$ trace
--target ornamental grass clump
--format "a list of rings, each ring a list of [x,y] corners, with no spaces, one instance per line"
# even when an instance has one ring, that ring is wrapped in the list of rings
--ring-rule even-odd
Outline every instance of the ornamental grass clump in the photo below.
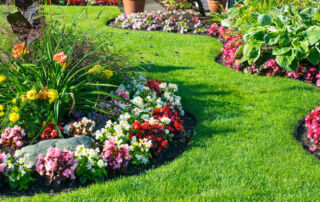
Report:
[[[46,184],[48,185],[52,184],[56,186],[57,186],[62,182],[69,179],[73,181],[76,179],[75,172],[76,169],[78,165],[78,161],[75,158],[73,152],[71,152],[67,150],[62,150],[62,151],[57,148],[52,148],[52,147],[47,150],[47,154],[45,155],[40,154],[38,158],[38,161],[36,165],[36,170],[41,176],[45,176],[46,178]]]
[[[108,105],[112,97],[111,106],[114,101],[121,98],[124,103],[129,102],[116,95],[109,93],[124,77],[125,72],[117,66],[116,58],[113,63],[111,59],[115,57],[102,46],[105,44],[96,44],[74,33],[71,27],[62,27],[57,24],[55,28],[51,25],[41,32],[42,37],[28,46],[24,42],[15,46],[10,54],[6,56],[6,61],[0,64],[0,78],[1,84],[0,89],[2,93],[0,97],[0,115],[2,128],[12,127],[17,125],[25,130],[31,143],[33,143],[40,137],[43,139],[62,137],[61,128],[58,123],[69,119],[71,112],[76,109],[86,112],[98,111],[111,117],[120,113],[119,109],[116,111]],[[109,52],[110,56],[106,56]]]

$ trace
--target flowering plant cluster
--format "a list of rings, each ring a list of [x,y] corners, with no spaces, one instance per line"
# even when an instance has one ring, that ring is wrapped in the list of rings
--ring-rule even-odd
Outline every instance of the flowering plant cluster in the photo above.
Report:
[[[14,126],[13,128],[9,128],[9,127],[5,129],[4,133],[1,134],[0,144],[4,147],[10,147],[15,149],[16,148],[21,148],[25,143],[25,139],[26,135],[25,131],[18,126]]]
[[[320,143],[320,106],[319,106],[314,110],[312,110],[310,114],[306,115],[305,120],[305,125],[307,129],[307,137],[312,144],[311,143],[310,151],[315,151],[319,149]]]
[[[20,190],[24,189],[28,189],[29,182],[33,180],[31,177],[31,166],[32,166],[29,160],[29,156],[24,154],[19,150],[16,150],[14,156],[9,155],[11,154],[0,153],[0,171],[1,177],[4,177],[4,181],[6,181],[13,189],[17,189],[16,188]]]
[[[114,121],[109,120],[103,129],[97,131],[93,134],[99,142],[111,141],[107,145],[118,144],[116,145],[128,144],[131,157],[133,163],[139,165],[139,164],[144,165],[148,164],[149,160],[152,156],[157,156],[161,151],[167,147],[168,142],[183,133],[183,121],[181,117],[184,113],[181,104],[181,98],[175,94],[178,90],[177,84],[169,84],[156,80],[148,80],[140,74],[131,78],[126,85],[121,85],[115,93],[124,93],[126,98],[134,105],[126,105],[118,102],[125,111],[118,117],[118,121]]]
[[[72,122],[72,123],[66,125],[64,129],[64,132],[70,136],[75,136],[80,135],[87,136],[91,136],[94,130],[95,126],[95,122],[85,117],[83,117],[80,121],[76,122]]]
[[[122,168],[126,168],[131,158],[129,151],[130,151],[128,144],[122,144],[122,142],[114,139],[110,139],[105,141],[105,144],[101,156],[102,154],[103,159],[107,162],[107,167],[110,169],[114,170],[118,170]]]
[[[76,172],[77,175],[80,176],[80,183],[85,183],[89,178],[89,180],[93,180],[97,182],[102,180],[107,174],[106,170],[107,162],[100,157],[100,152],[99,148],[95,149],[88,149],[83,146],[85,145],[81,145],[76,148],[76,150],[74,154],[75,157],[78,162],[78,166]]]
[[[65,0],[65,5],[73,5],[77,6],[92,5],[103,5],[114,6],[118,6],[120,3],[120,1],[116,0]]]
[[[46,127],[41,135],[40,134],[41,139],[45,140],[48,139],[53,139],[58,138],[58,133],[55,127],[55,124],[51,121]],[[63,129],[61,125],[57,124],[58,129],[61,131]],[[43,122],[42,125],[43,127],[45,124],[45,122]]]
[[[44,155],[40,154],[38,159],[39,159],[36,165],[36,170],[41,176],[45,176],[47,181],[46,180],[47,184],[53,184],[58,185],[63,181],[68,179],[75,180],[75,171],[78,165],[78,163],[74,156],[73,152],[67,151],[69,150],[64,150],[62,151],[57,148],[49,148],[46,155]]]
[[[179,11],[171,10],[173,11],[159,12],[161,11],[148,13],[149,12],[131,14],[129,17],[124,14],[119,16],[115,21],[116,25],[121,28],[137,30],[146,30],[150,31],[155,30],[170,32],[174,32],[182,34],[189,33],[207,33],[208,27],[207,19],[202,19],[198,17],[196,12],[188,11]]]
[[[0,89],[4,98],[0,103],[0,110],[1,128],[12,128],[16,125],[24,129],[27,135],[24,140],[32,144],[39,139],[48,139],[62,137],[62,124],[71,121],[70,115],[74,109],[88,112],[96,110],[99,103],[107,103],[110,99],[109,95],[113,95],[110,92],[123,78],[126,73],[120,68],[116,62],[110,61],[114,56],[110,54],[107,59],[103,59],[108,48],[99,49],[91,48],[89,52],[85,52],[81,48],[89,50],[87,47],[79,47],[79,44],[86,45],[87,42],[80,42],[80,37],[68,30],[72,29],[56,29],[49,26],[42,34],[47,36],[41,38],[37,44],[34,43],[30,44],[23,42],[13,47],[8,55],[8,59],[0,66]],[[84,131],[82,123],[73,123],[70,132],[71,137],[78,134],[81,128],[81,133],[91,135],[94,125],[92,127],[88,125]],[[63,45],[54,41],[61,40],[61,37],[65,39]],[[99,46],[93,42],[90,42],[90,46]],[[117,96],[113,96],[113,102],[117,102]],[[18,147],[22,147],[22,142],[19,140]],[[108,117],[109,113],[104,110],[104,114]],[[97,65],[88,65],[88,61]],[[49,49],[43,47],[53,47]],[[18,140],[16,136],[14,142]]]

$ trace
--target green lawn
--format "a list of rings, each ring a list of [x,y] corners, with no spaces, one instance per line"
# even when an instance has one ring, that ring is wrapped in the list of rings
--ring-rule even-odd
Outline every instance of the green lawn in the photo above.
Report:
[[[151,170],[138,176],[125,177],[100,184],[97,184],[68,193],[59,194],[53,197],[46,194],[41,194],[31,198],[22,198],[26,200],[41,200],[69,201],[73,200],[148,201],[162,201],[183,200],[187,201],[202,200],[206,201],[225,200],[275,200],[279,201],[290,200],[298,201],[305,200],[309,201],[319,199],[320,185],[320,161],[303,149],[300,143],[293,139],[292,134],[298,121],[302,118],[320,103],[320,91],[313,86],[297,81],[281,78],[260,77],[236,72],[222,66],[213,60],[220,53],[221,44],[216,40],[206,36],[183,35],[155,32],[147,32],[120,30],[105,26],[105,20],[112,16],[119,14],[118,8],[105,8],[98,19],[96,17],[102,7],[91,7],[85,17],[80,23],[81,32],[89,34],[94,39],[102,39],[113,32],[113,38],[114,46],[129,56],[135,64],[142,61],[149,61],[156,65],[148,71],[151,75],[158,79],[179,84],[184,107],[198,118],[197,134],[193,139],[189,148],[175,160],[159,168]],[[46,7],[46,13],[53,14],[54,18],[69,22],[70,16],[75,15],[82,10],[78,7]]]

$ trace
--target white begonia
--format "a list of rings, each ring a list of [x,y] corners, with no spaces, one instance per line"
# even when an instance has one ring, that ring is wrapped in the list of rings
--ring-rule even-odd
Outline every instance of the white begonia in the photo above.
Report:
[[[174,84],[170,83],[168,86],[170,90],[173,90],[173,92],[177,92],[178,90],[178,88],[176,84]]]
[[[97,163],[98,167],[101,168],[105,167],[105,165],[104,161],[100,159]]]
[[[162,89],[167,89],[167,83],[163,82],[164,83],[159,84],[159,88]]]
[[[149,119],[149,123],[152,125],[156,124],[157,122],[158,124],[158,120],[157,120],[152,117]]]
[[[171,123],[171,119],[170,119],[167,117],[162,117],[160,120],[161,122],[167,125]]]

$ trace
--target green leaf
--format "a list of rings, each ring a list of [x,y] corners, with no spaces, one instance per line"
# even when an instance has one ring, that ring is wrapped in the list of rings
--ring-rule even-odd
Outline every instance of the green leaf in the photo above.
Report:
[[[250,65],[256,61],[260,56],[262,43],[248,43],[244,46],[243,53],[243,57],[241,61],[241,62],[248,61],[248,62]]]
[[[319,64],[320,60],[320,54],[316,47],[315,47],[311,48],[311,49],[307,58],[309,62],[313,64],[314,65],[315,65]]]
[[[291,48],[289,51],[284,54],[280,55],[279,54],[276,58],[276,62],[283,68],[286,69],[286,70],[290,68],[290,66],[295,58],[295,55],[293,50]]]
[[[312,45],[317,44],[315,43],[319,42],[320,38],[320,27],[316,26],[314,26],[310,27],[307,31],[306,29],[305,36],[306,37],[309,44]]]
[[[277,47],[274,49],[273,50],[272,54],[275,55],[282,55],[288,53],[291,49],[291,47]]]
[[[269,33],[264,36],[264,40],[267,46],[268,45],[276,45],[274,44],[278,43],[279,40],[281,35],[277,33],[273,32],[271,33]]]

